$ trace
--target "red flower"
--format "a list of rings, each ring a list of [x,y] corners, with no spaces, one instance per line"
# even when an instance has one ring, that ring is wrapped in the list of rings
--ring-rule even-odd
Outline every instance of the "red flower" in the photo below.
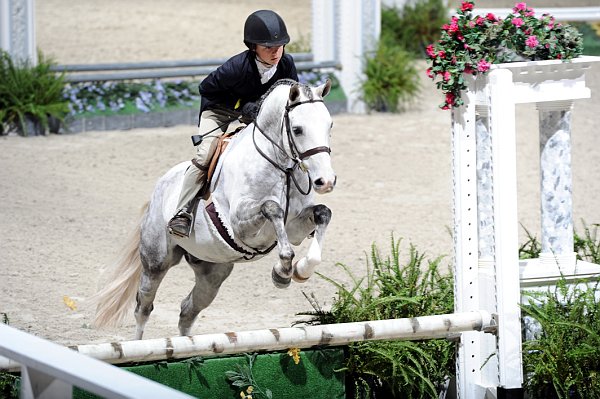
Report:
[[[427,76],[432,79],[434,78],[434,76],[432,72],[432,68],[428,68],[426,71]]]
[[[487,20],[488,20],[492,22],[497,21],[497,20],[495,16],[493,13],[488,13],[486,16]]]
[[[464,11],[462,12],[473,10],[474,6],[474,4],[470,2],[466,1],[463,1],[461,5],[461,11]]]
[[[435,58],[436,54],[433,47],[433,44],[431,44],[427,46],[426,51],[427,55],[432,58]]]

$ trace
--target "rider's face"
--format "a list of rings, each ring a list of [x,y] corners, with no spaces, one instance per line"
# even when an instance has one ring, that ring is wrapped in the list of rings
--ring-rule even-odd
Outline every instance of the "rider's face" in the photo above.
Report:
[[[268,64],[273,66],[277,64],[280,60],[283,54],[283,46],[269,47],[265,47],[260,45],[256,45],[256,52],[259,59]]]

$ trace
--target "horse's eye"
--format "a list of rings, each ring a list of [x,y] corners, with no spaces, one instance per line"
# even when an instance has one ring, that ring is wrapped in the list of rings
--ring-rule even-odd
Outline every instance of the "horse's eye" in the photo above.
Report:
[[[294,134],[294,135],[298,136],[303,134],[303,129],[300,127],[296,127],[298,126],[294,127],[293,126],[292,130]]]

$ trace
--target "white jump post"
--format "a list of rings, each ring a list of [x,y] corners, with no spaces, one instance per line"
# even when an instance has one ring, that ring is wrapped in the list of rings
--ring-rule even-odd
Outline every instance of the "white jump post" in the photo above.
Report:
[[[600,272],[600,266],[576,261],[573,246],[570,153],[570,112],[574,99],[590,98],[590,91],[585,85],[585,73],[600,57],[584,57],[565,62],[556,60],[493,65],[489,73],[469,80],[468,89],[461,95],[466,104],[452,111],[454,201],[455,287],[455,311],[460,312],[482,309],[498,316],[498,331],[495,337],[474,332],[463,332],[457,363],[457,391],[460,398],[505,398],[522,397],[522,352],[520,309],[521,286],[531,283],[550,283],[566,273],[573,276],[589,276]],[[518,258],[518,233],[516,155],[515,105],[521,103],[536,103],[540,120],[541,169],[542,253],[539,259],[521,263]]]
[[[15,59],[23,61],[28,60],[36,64],[37,60],[35,30],[35,0],[0,0],[0,48],[6,51]]]
[[[318,62],[336,60],[342,67],[338,76],[347,99],[347,111],[353,113],[366,113],[366,107],[362,99],[360,87],[364,78],[365,56],[375,50],[381,28],[381,0],[312,0],[312,43],[313,61]]]

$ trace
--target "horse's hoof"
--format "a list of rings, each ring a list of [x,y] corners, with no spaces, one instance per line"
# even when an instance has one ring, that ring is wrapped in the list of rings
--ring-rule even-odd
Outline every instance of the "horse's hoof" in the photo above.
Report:
[[[305,277],[307,278],[300,276],[297,272],[295,268],[294,271],[292,278],[295,282],[300,283],[305,283],[309,278],[310,277]]]
[[[276,287],[281,289],[289,287],[289,286],[291,282],[291,278],[289,277],[286,278],[281,276],[277,274],[275,270],[273,268],[272,273],[272,280],[275,286]]]

